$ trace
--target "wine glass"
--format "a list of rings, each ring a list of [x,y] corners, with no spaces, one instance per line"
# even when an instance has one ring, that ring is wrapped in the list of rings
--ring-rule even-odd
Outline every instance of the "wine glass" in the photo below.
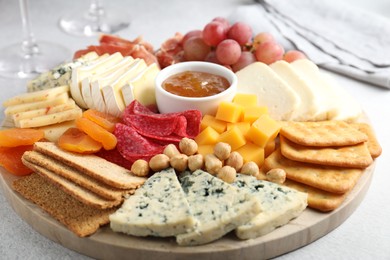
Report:
[[[92,36],[97,35],[101,33],[105,33],[110,34],[118,31],[128,27],[130,23],[128,17],[125,13],[112,12],[108,12],[100,0],[91,0],[89,8],[87,11],[77,12],[63,16],[59,21],[59,26],[66,32],[73,35],[82,36]]]
[[[0,49],[0,76],[11,78],[18,78],[23,79],[28,78],[32,78],[43,72],[50,70],[63,61],[70,57],[70,51],[64,47],[55,43],[45,42],[37,42],[31,27],[28,4],[28,0],[19,0],[22,22],[23,39],[21,44],[19,43],[10,45]]]

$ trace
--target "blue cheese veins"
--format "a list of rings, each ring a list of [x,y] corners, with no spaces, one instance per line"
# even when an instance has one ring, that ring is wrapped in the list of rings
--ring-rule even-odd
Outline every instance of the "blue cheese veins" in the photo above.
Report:
[[[243,239],[252,239],[269,233],[278,227],[285,225],[292,219],[300,215],[307,206],[307,194],[305,193],[299,192],[287,187],[282,186],[278,184],[266,181],[258,180],[255,177],[246,175],[238,174],[236,180],[232,185],[240,189],[245,190],[255,195],[261,204],[262,211],[250,221],[238,227],[235,231],[238,238]]]
[[[193,245],[198,245],[205,244],[220,238],[227,233],[239,226],[247,222],[260,212],[260,204],[256,198],[244,189],[239,189],[230,185],[206,172],[198,170],[192,173],[184,173],[180,178],[181,184],[192,211],[193,216],[198,220],[198,224],[194,230],[190,232],[176,236],[177,243],[182,246]]]
[[[154,236],[161,237],[174,236],[192,230],[196,224],[196,220],[193,217],[189,206],[174,170],[171,168],[156,173],[145,182],[143,186],[136,190],[136,193],[127,198],[119,209],[109,217],[111,229],[116,232],[121,232],[136,236]]]

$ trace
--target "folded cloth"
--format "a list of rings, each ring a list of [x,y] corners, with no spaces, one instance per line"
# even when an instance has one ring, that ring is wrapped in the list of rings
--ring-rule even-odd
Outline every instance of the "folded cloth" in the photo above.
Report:
[[[390,89],[390,20],[380,16],[335,0],[324,1],[320,0],[259,0],[259,4],[243,6],[239,7],[229,18],[232,22],[241,21],[249,24],[255,32],[270,32],[285,49],[298,49],[304,52],[310,59],[321,67],[374,85]]]

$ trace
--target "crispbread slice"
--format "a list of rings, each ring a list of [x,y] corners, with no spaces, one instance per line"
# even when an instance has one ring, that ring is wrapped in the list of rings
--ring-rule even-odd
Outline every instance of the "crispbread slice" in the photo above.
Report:
[[[352,145],[364,142],[368,140],[368,136],[347,123],[346,122],[333,120],[333,121],[305,122],[295,122],[291,121],[283,125],[279,133],[295,143],[307,146],[320,146],[324,147],[335,146],[345,146]]]
[[[89,190],[107,199],[112,200],[122,200],[123,195],[127,194],[132,192],[132,189],[128,190],[124,190],[111,187],[108,185],[98,181],[93,178],[78,171],[64,164],[59,161],[52,158],[36,151],[28,151],[23,154],[23,158],[29,162],[47,169]]]
[[[354,145],[338,147],[309,147],[300,145],[293,142],[289,140],[283,136],[280,136],[281,153],[286,157],[292,160],[302,162],[324,165],[333,166],[357,168],[365,168],[369,166],[373,161],[373,160],[367,146],[366,142],[361,143]]]
[[[95,155],[84,155],[68,152],[60,149],[56,144],[49,142],[36,142],[34,145],[34,150],[38,151],[64,163],[100,181],[116,188],[125,189],[130,189],[137,188],[145,182],[147,178],[135,176],[128,170],[122,167]]]
[[[317,165],[299,162],[290,160],[282,156],[280,149],[278,149],[265,159],[263,170],[267,171],[276,168],[280,168],[286,170],[287,178],[325,191],[341,194],[347,192],[353,188],[362,174],[362,169],[344,168],[334,167]]]
[[[34,164],[22,158],[23,164],[24,164],[35,172],[42,176],[67,193],[84,204],[100,209],[112,208],[119,205],[123,200],[107,200],[88,190],[58,175],[53,172],[42,167]]]
[[[364,133],[368,136],[368,140],[367,142],[368,148],[372,157],[375,158],[379,157],[381,155],[382,151],[382,149],[377,139],[373,129],[372,128],[369,124],[365,123],[352,123],[351,126]]]
[[[116,209],[100,210],[83,204],[77,200],[37,174],[34,173],[28,176],[23,177],[13,182],[12,186],[14,190],[21,194],[25,198],[36,204],[54,218],[64,225],[75,234],[81,237],[89,236],[97,231],[99,227],[109,223],[109,215],[113,213]]]

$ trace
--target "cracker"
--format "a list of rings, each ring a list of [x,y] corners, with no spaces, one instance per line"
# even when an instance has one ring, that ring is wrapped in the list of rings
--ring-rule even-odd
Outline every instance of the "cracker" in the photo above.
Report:
[[[100,210],[83,204],[49,182],[37,174],[34,173],[28,176],[20,178],[13,182],[12,188],[19,193],[25,198],[36,204],[50,215],[61,223],[78,236],[83,237],[91,235],[97,231],[100,227],[109,223],[109,215],[115,212],[116,208],[104,210]]]
[[[289,180],[285,180],[287,181],[283,184],[288,187],[308,194],[308,207],[324,212],[328,212],[334,210],[339,207],[346,198],[347,193],[343,194],[336,194],[321,190],[307,185]]]
[[[333,120],[333,121],[305,122],[289,122],[282,127],[279,133],[295,143],[307,146],[320,146],[324,147],[335,146],[348,146],[364,142],[368,140],[368,136],[347,123],[346,122]]]
[[[332,193],[342,194],[351,190],[356,184],[362,173],[362,169],[344,168],[317,165],[299,162],[290,160],[282,156],[280,149],[278,149],[268,157],[266,159],[264,163],[264,170],[269,171],[267,170],[278,168],[284,169],[286,171],[287,179],[311,186]]]
[[[29,162],[22,158],[23,164],[24,164],[38,174],[48,180],[53,184],[79,201],[86,205],[94,207],[100,209],[105,209],[112,208],[121,204],[122,200],[108,200],[64,178],[58,175],[53,172],[42,167]]]
[[[281,153],[286,157],[292,160],[302,162],[324,165],[332,166],[356,168],[365,168],[369,166],[373,161],[373,160],[367,146],[366,142],[360,143],[355,145],[338,147],[309,147],[300,145],[293,142],[289,140],[283,136],[280,136]]]
[[[364,133],[368,136],[368,140],[367,142],[368,148],[372,157],[375,158],[379,157],[381,155],[382,151],[381,145],[379,143],[374,132],[374,131],[370,125],[366,123],[352,123],[351,126],[360,131]]]

